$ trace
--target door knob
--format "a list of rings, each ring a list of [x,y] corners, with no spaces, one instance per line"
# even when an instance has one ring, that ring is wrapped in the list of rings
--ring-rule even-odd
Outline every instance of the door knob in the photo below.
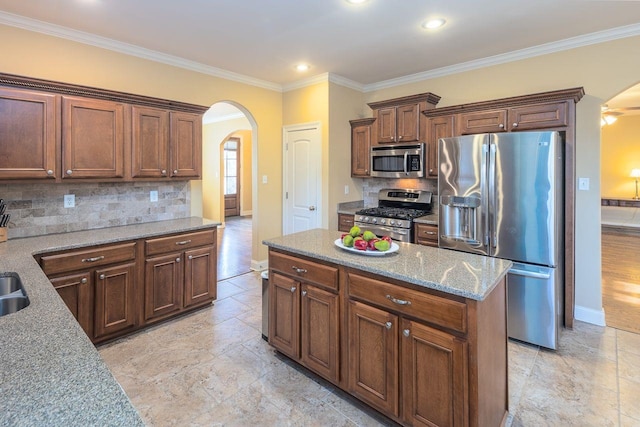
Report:
[[[311,211],[315,211],[316,209],[316,207],[314,206],[309,206],[309,210]]]

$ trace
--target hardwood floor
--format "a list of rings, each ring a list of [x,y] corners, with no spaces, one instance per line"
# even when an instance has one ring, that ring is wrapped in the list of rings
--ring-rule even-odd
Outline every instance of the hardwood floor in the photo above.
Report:
[[[603,305],[607,326],[631,332],[640,333],[640,234],[629,234],[604,230],[602,234],[602,289]]]
[[[247,216],[243,217],[237,216],[225,218],[225,228],[218,228],[218,281],[244,274],[250,271],[251,259],[252,227],[252,216]]]

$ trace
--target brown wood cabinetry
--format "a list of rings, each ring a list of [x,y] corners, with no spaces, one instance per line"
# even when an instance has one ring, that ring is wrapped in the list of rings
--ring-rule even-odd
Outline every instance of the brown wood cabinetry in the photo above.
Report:
[[[420,112],[426,109],[434,108],[440,99],[440,97],[431,93],[424,93],[400,98],[370,103],[368,105],[373,111],[374,122],[372,144],[407,143],[424,142],[426,138],[425,120],[423,116]]]
[[[25,180],[48,178],[54,183],[65,179],[117,181],[199,178],[201,174],[202,152],[202,115],[207,107],[81,86],[0,73],[0,137],[3,143],[0,147],[0,180],[20,179]]]
[[[351,128],[351,177],[368,177],[370,174],[370,154],[372,127],[375,119],[371,118],[365,119],[350,120]]]
[[[564,193],[565,197],[564,214],[565,233],[564,258],[565,262],[564,267],[565,276],[564,285],[564,325],[570,329],[573,325],[575,302],[575,190],[576,185],[575,166],[576,139],[575,134],[575,105],[584,95],[584,88],[573,88],[541,93],[425,110],[423,113],[433,124],[435,120],[452,120],[455,127],[455,136],[469,134],[545,130],[562,131],[564,138]],[[430,136],[428,143],[433,145],[437,140]],[[438,154],[428,153],[430,159]]]
[[[415,223],[414,227],[415,227],[414,233],[416,240],[416,244],[435,247],[438,247],[438,226],[429,224]]]
[[[136,266],[135,262],[136,242],[120,244],[60,253],[40,257],[40,264],[63,300],[93,342],[99,342],[131,330],[136,326]]]
[[[121,103],[109,101],[62,96],[62,175],[64,179],[87,178],[124,178],[124,159],[125,127],[124,122],[125,106]]]
[[[148,323],[168,317],[187,308],[194,307],[209,303],[216,298],[217,282],[216,265],[216,229],[145,240],[145,252],[147,257],[145,261],[144,312],[144,322]]]
[[[349,232],[350,230],[354,225],[354,215],[344,214],[338,214],[338,230],[341,231],[345,232]]]
[[[56,110],[56,95],[27,90],[23,90],[0,87],[0,180],[7,179],[50,179],[59,176],[56,158],[57,147],[56,124],[58,117]]]
[[[427,171],[426,178],[438,178],[438,142],[439,138],[445,138],[455,136],[455,131],[454,126],[455,120],[453,115],[437,117],[428,119],[427,129],[428,133],[426,146],[427,146]]]
[[[270,251],[269,260],[270,269],[269,322],[269,343],[280,351],[332,382],[339,383],[340,345],[338,278],[337,268],[320,263]]]

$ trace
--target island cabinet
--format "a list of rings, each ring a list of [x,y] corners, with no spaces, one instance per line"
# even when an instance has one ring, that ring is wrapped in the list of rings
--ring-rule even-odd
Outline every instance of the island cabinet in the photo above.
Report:
[[[349,232],[350,230],[354,225],[354,215],[344,214],[338,214],[338,230],[344,232]]]
[[[371,118],[350,120],[351,128],[351,177],[368,177],[370,174],[370,156],[372,125],[376,119]]]
[[[80,250],[42,256],[40,260],[40,264],[56,290],[92,341],[99,342],[113,337],[133,329],[137,325],[136,316],[136,242],[130,242],[121,244],[96,247]]]
[[[269,258],[270,273],[269,278],[269,343],[281,352],[333,383],[339,383],[340,355],[340,312],[338,274],[337,267],[319,262],[270,251]]]
[[[56,123],[58,116],[56,107],[57,103],[55,95],[36,91],[0,87],[0,179],[51,179],[57,176],[59,170],[56,159],[57,146],[56,129]]]
[[[435,247],[438,247],[438,226],[429,224],[415,223],[414,228],[415,226],[414,234],[416,238],[416,244]]]
[[[216,229],[176,235],[145,240],[145,248],[144,311],[143,324],[151,323],[168,317],[189,308],[209,303],[216,298],[217,282]]]

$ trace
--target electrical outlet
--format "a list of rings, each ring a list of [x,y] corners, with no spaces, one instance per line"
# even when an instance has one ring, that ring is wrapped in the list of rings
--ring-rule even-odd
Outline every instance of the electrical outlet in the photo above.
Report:
[[[75,207],[75,195],[71,194],[69,195],[64,195],[64,208],[71,208]]]
[[[349,185],[345,185],[344,188],[344,193],[345,195],[349,194],[350,188],[349,190]]]
[[[157,202],[158,200],[158,191],[154,190],[151,190],[150,193],[150,202]]]
[[[268,180],[267,175],[263,175],[262,178],[262,182],[263,184],[267,184]]]

